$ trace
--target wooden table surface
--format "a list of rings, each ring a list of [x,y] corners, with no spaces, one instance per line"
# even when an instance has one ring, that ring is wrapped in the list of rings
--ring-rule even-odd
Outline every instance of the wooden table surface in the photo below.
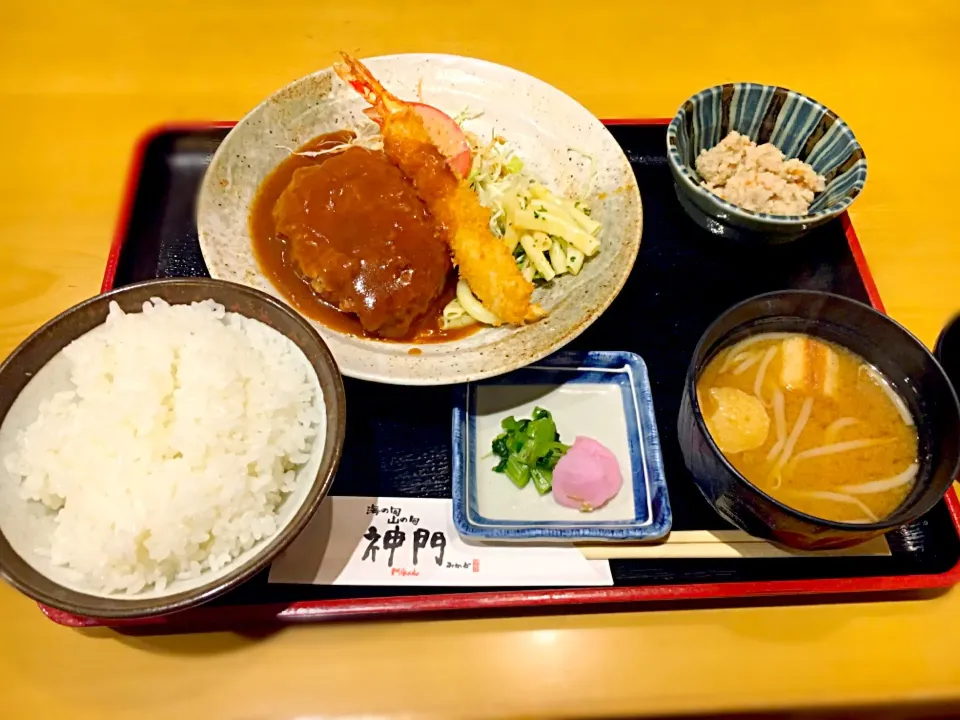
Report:
[[[7,0],[0,28],[0,356],[51,316],[98,291],[133,143],[146,128],[171,119],[237,119],[275,88],[331,62],[340,47],[362,56],[411,51],[449,52],[480,57],[526,70],[572,95],[600,117],[667,117],[691,93],[718,82],[744,80],[781,84],[808,93],[836,110],[854,127],[870,159],[868,186],[851,213],[887,309],[929,344],[959,304],[960,235],[954,170],[960,163],[960,145],[953,136],[960,110],[960,4],[947,0],[782,3],[686,1],[513,2],[318,0],[131,3],[105,0]],[[259,639],[229,633],[135,639],[107,631],[79,632],[52,625],[30,602],[5,586],[0,589],[0,691],[5,717],[163,717],[288,718],[316,714],[539,716],[654,713],[960,698],[960,589],[927,600],[710,609],[663,609],[630,613],[293,627]]]

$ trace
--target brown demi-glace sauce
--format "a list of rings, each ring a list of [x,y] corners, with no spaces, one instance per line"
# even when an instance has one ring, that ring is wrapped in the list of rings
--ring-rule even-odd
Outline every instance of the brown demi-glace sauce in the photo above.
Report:
[[[319,166],[338,153],[331,153],[317,157],[292,154],[278,165],[265,179],[258,189],[252,204],[249,222],[254,252],[261,269],[274,285],[298,311],[334,330],[356,336],[405,342],[428,343],[450,341],[470,335],[478,329],[478,325],[444,331],[441,327],[442,310],[455,296],[457,277],[453,270],[447,274],[442,290],[425,311],[414,320],[406,332],[386,338],[382,334],[367,332],[355,314],[342,311],[319,295],[303,272],[289,238],[277,231],[276,209],[278,201],[290,185],[297,170]],[[297,152],[315,152],[349,142],[355,135],[350,131],[339,131],[316,137],[300,148]],[[377,221],[381,219],[387,228],[400,222],[414,223],[419,218],[397,217],[395,208],[385,208],[383,218],[367,217],[363,219],[377,229]],[[360,183],[368,182],[369,186],[355,186],[351,189],[359,198],[370,192],[372,200],[382,200],[381,191],[374,173],[373,180],[366,181],[367,175],[360,175]],[[324,230],[328,230],[335,217],[324,217]],[[349,161],[350,157],[341,157],[338,162]],[[303,245],[298,248],[302,260]],[[354,228],[344,227],[346,233]]]

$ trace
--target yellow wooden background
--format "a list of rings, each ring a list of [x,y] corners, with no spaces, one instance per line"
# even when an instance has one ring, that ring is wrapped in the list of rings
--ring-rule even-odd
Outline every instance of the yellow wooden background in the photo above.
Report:
[[[118,0],[7,0],[0,5],[0,356],[46,319],[98,290],[133,143],[147,127],[175,119],[237,119],[275,88],[330,63],[339,48],[362,56],[409,51],[449,52],[485,58],[527,71],[568,92],[600,117],[668,117],[689,94],[717,82],[743,80],[782,84],[809,94],[835,109],[853,126],[869,157],[869,179],[851,214],[888,310],[929,344],[960,303],[957,182],[960,55],[960,4],[951,0],[760,2],[689,0],[502,1],[236,0],[125,2]],[[678,609],[612,614],[295,627],[264,637],[220,634],[134,639],[107,631],[77,632],[52,625],[26,600],[4,586],[0,590],[0,699],[3,717],[169,717],[288,718],[309,714],[578,715],[928,700],[960,697],[960,590],[930,600],[714,609]]]

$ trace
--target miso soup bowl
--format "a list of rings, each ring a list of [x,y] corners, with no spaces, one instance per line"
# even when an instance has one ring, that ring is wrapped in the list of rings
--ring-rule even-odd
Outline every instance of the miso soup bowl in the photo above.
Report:
[[[866,305],[841,296],[811,291],[782,291],[753,297],[727,310],[704,332],[694,353],[685,381],[678,422],[678,435],[684,462],[704,497],[722,517],[752,535],[799,549],[812,550],[852,546],[914,521],[929,511],[951,486],[960,465],[960,411],[957,396],[940,365],[920,341],[895,321]],[[725,458],[710,435],[697,400],[695,383],[708,363],[720,350],[750,335],[772,332],[806,333],[848,348],[882,372],[906,403],[916,423],[919,437],[919,471],[913,489],[896,511],[876,523],[842,523],[811,516],[778,501],[752,484]]]

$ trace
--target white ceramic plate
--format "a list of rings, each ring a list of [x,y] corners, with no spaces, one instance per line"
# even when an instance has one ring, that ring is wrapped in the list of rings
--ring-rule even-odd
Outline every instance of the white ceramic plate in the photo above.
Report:
[[[501,374],[538,360],[576,337],[610,305],[627,279],[637,256],[642,228],[642,209],[638,187],[628,160],[614,138],[592,114],[564,93],[524,73],[484,61],[449,55],[413,54],[374,58],[364,61],[389,90],[404,99],[417,100],[418,87],[424,101],[454,116],[466,109],[483,114],[464,127],[482,137],[497,133],[505,137],[530,172],[554,191],[574,196],[589,185],[589,204],[601,225],[602,252],[587,262],[578,277],[566,276],[536,292],[534,298],[550,312],[544,320],[522,327],[487,328],[464,339],[445,343],[418,345],[420,354],[409,354],[414,345],[352,337],[315,323],[345,375],[378,382],[413,385],[458,383]],[[282,298],[260,270],[253,253],[248,227],[249,207],[260,183],[289,153],[317,135],[347,128],[355,130],[371,122],[362,113],[367,103],[328,68],[291,83],[260,104],[232,130],[216,152],[201,186],[197,215],[200,245],[211,276],[249,285]]]

